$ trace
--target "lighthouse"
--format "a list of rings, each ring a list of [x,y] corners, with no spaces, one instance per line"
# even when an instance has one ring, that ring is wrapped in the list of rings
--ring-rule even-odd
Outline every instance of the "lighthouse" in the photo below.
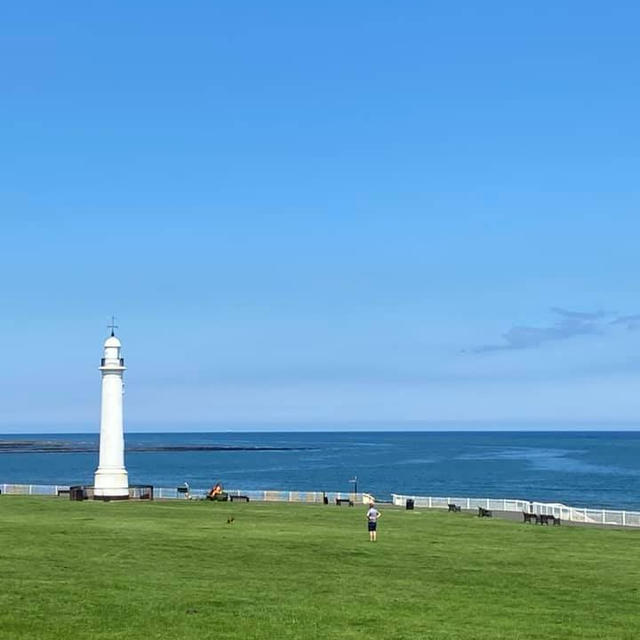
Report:
[[[128,476],[124,463],[123,400],[123,374],[125,370],[124,360],[121,356],[121,343],[114,333],[116,326],[112,321],[111,334],[104,343],[104,356],[101,361],[100,369],[102,376],[101,415],[99,457],[99,466],[95,473],[94,488],[94,498],[102,500],[129,498]]]

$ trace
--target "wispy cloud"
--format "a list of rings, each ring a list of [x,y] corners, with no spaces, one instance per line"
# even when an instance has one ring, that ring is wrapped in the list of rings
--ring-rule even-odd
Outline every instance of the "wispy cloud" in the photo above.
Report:
[[[503,343],[481,345],[469,350],[473,353],[481,353],[536,348],[550,342],[564,341],[581,335],[598,335],[603,333],[607,325],[605,319],[612,315],[604,311],[588,312],[574,311],[554,306],[551,310],[555,316],[555,320],[547,326],[513,326],[502,335]],[[639,315],[620,317],[607,324],[625,324],[628,329],[634,328],[640,328],[640,313]],[[626,319],[626,322],[618,322]]]
[[[623,326],[630,331],[634,331],[640,329],[640,314],[632,314],[634,315],[621,316],[617,318],[610,322],[611,325]]]
[[[597,320],[613,314],[602,310],[594,312],[583,312],[567,310],[560,307],[551,307],[551,311],[565,318],[576,320],[586,321]]]

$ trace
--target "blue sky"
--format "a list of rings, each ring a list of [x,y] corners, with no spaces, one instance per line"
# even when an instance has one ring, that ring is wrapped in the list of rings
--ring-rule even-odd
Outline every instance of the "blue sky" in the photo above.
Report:
[[[128,430],[375,428],[632,428],[640,425],[640,215],[638,4],[566,2],[545,6],[521,3],[329,2],[321,3],[91,2],[9,4],[0,11],[0,207],[1,223],[0,280],[4,366],[0,374],[0,432],[98,430],[99,374],[96,369],[110,314],[117,314],[127,363],[126,421]]]

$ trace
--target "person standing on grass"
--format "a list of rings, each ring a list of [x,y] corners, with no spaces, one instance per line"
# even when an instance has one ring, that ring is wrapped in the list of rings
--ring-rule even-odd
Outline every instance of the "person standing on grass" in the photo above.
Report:
[[[376,541],[377,537],[377,520],[381,517],[381,513],[376,509],[374,504],[375,503],[371,502],[368,510],[366,515],[368,524],[369,538],[370,541]]]

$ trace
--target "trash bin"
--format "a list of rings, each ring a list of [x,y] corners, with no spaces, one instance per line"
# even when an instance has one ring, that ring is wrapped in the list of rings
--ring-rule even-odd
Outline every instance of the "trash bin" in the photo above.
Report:
[[[414,508],[414,499],[407,499],[406,502],[406,510],[413,510]]]
[[[77,500],[81,501],[85,499],[85,490],[83,486],[74,486],[69,489],[70,500]]]

